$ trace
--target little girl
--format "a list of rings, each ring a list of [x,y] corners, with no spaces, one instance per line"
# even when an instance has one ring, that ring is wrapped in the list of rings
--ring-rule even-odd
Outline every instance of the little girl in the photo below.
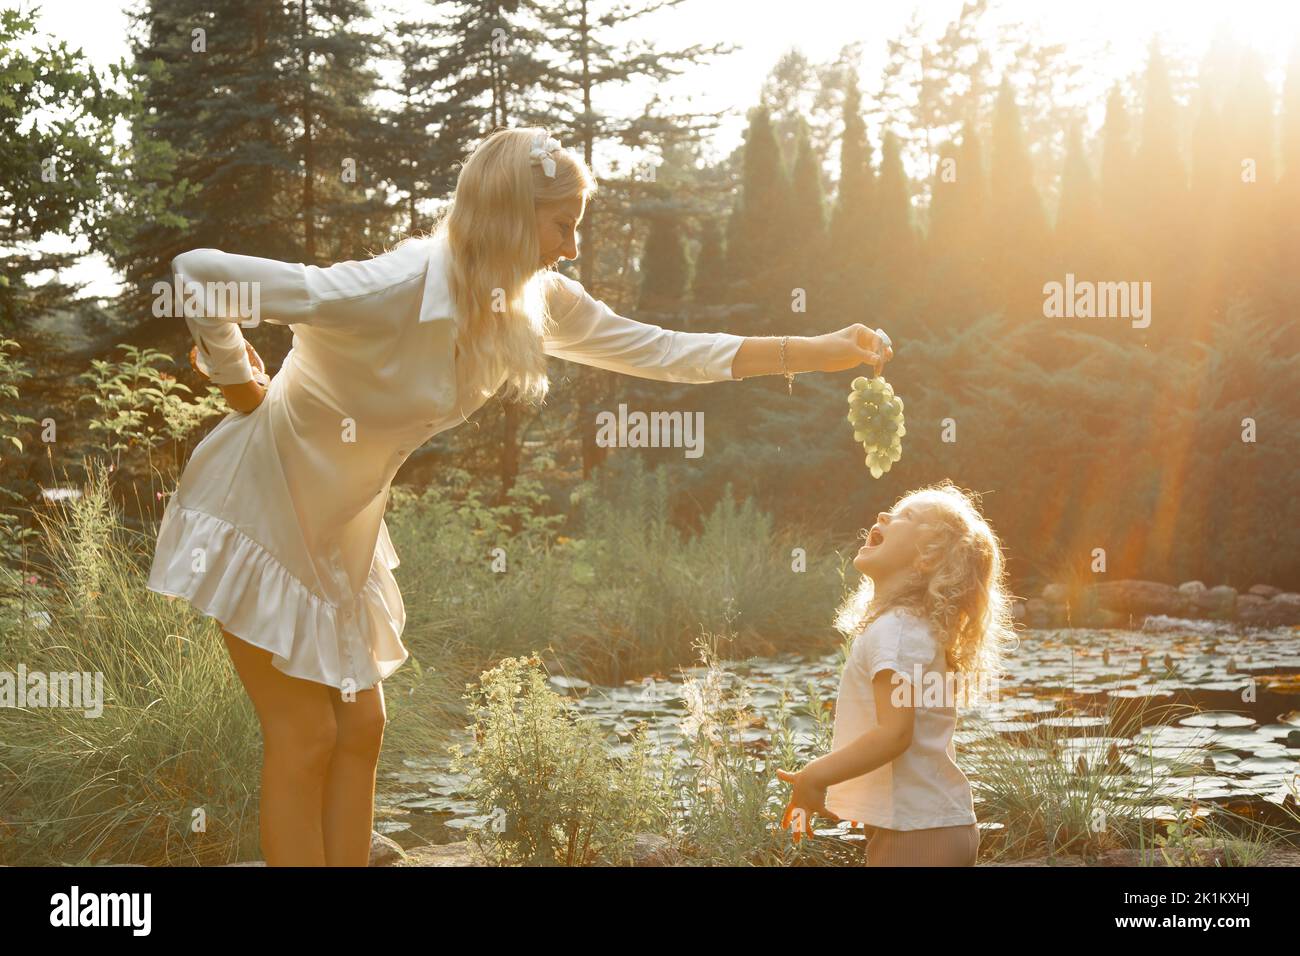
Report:
[[[795,773],[779,770],[778,777],[795,785],[781,824],[799,839],[816,813],[863,824],[867,828],[867,866],[973,866],[980,841],[969,781],[956,764],[953,742],[958,698],[974,698],[973,685],[996,680],[1002,650],[1013,635],[1001,547],[972,496],[946,481],[907,494],[887,513],[879,514],[853,564],[865,577],[838,611],[836,626],[853,640],[839,686],[832,750]]]

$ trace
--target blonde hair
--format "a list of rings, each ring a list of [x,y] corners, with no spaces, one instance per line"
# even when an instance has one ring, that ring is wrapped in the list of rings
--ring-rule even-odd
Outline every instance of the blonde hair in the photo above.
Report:
[[[563,148],[549,150],[555,175],[549,176],[532,151],[551,137],[542,127],[496,128],[474,149],[462,165],[451,205],[434,225],[433,236],[448,236],[452,259],[449,291],[467,332],[459,341],[461,356],[491,373],[481,376],[485,398],[494,389],[501,371],[506,372],[506,397],[539,402],[548,392],[547,363],[541,340],[551,322],[546,293],[556,278],[555,269],[539,267],[536,205],[593,195],[597,182],[582,158]]]
[[[866,575],[837,611],[835,627],[852,638],[890,609],[904,609],[925,620],[944,647],[948,668],[975,677],[997,678],[1001,672],[1003,652],[1016,640],[1002,550],[997,536],[979,510],[979,497],[946,481],[906,493],[895,505],[895,511],[910,505],[930,506],[919,512],[919,526],[923,533],[917,561],[900,585],[877,597],[873,581]],[[919,570],[918,563],[930,570]]]

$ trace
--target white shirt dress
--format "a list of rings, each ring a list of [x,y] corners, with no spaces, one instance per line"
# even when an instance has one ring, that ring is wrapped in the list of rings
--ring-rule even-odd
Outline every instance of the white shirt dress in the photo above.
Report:
[[[366,690],[393,673],[409,656],[400,639],[405,623],[404,605],[392,571],[399,563],[383,519],[392,477],[408,456],[430,437],[463,421],[485,403],[476,387],[484,374],[455,353],[460,321],[447,285],[450,243],[444,234],[406,242],[373,259],[321,268],[202,249],[184,253],[172,261],[176,282],[220,290],[222,283],[257,283],[260,319],[292,328],[293,344],[260,405],[250,413],[231,412],[196,446],[163,513],[147,589],[186,600],[238,638],[271,652],[274,666],[289,675],[345,690]],[[553,321],[543,345],[548,355],[650,379],[694,383],[732,380],[731,364],[744,337],[727,333],[690,333],[667,330],[619,316],[573,280],[555,273],[546,290]],[[237,310],[216,294],[184,319],[205,353],[212,383],[236,384],[253,380]],[[489,385],[495,390],[506,380],[504,371]]]

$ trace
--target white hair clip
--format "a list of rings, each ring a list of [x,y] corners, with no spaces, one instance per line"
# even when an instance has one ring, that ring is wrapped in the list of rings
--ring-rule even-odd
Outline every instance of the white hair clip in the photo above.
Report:
[[[556,164],[554,158],[550,155],[551,151],[561,149],[561,144],[553,137],[546,137],[542,134],[538,134],[530,151],[530,161],[535,165],[540,162],[546,176],[554,178],[556,171]]]

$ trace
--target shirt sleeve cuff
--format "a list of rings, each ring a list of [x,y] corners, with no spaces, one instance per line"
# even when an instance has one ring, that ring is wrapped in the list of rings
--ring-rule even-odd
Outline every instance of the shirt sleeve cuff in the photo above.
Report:
[[[246,351],[243,351],[238,360],[226,362],[218,366],[214,366],[209,375],[209,379],[213,384],[222,385],[230,385],[245,384],[255,380],[254,371]]]
[[[222,385],[242,384],[254,380],[253,368],[249,358],[244,338],[235,323],[211,322],[199,318],[185,317],[195,342],[199,346],[198,363],[213,384]]]
[[[723,381],[736,380],[732,373],[734,359],[741,345],[745,340],[744,336],[724,332],[714,333],[716,340],[711,350],[707,368],[705,371],[711,381]]]

